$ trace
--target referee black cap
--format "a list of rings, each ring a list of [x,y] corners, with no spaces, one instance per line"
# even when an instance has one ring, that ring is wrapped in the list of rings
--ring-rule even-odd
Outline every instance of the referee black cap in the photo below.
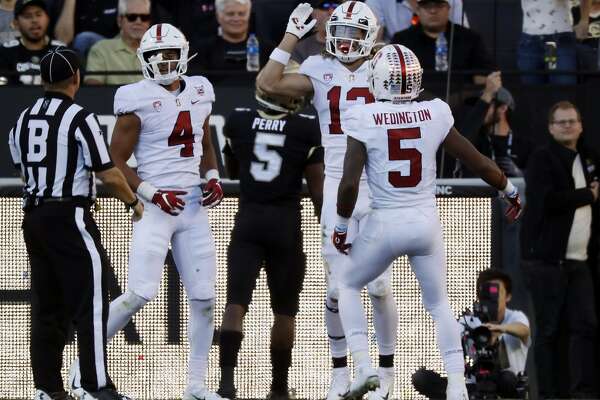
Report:
[[[77,55],[74,51],[62,46],[59,46],[48,51],[41,59],[40,64],[41,76],[44,82],[49,83],[53,83],[63,81],[76,74],[77,71],[80,67]]]

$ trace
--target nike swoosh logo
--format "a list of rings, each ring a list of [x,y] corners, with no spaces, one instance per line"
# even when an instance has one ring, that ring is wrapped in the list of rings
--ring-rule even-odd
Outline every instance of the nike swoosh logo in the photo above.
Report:
[[[199,102],[201,100],[197,99],[199,100],[192,100],[191,103],[193,105]]]

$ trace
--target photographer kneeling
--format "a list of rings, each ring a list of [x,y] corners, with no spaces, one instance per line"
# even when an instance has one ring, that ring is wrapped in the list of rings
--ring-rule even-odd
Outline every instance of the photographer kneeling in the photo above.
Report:
[[[529,321],[523,312],[507,308],[506,303],[511,300],[512,282],[508,275],[498,270],[488,269],[480,273],[477,280],[477,292],[478,302],[474,306],[474,313],[466,312],[458,319],[463,329],[463,347],[468,363],[466,370],[467,387],[472,398],[493,398],[497,395],[503,398],[523,398],[526,390],[525,368],[528,350],[531,343]],[[445,399],[445,393],[447,380],[436,372],[422,368],[413,374],[412,381],[416,390],[431,399]]]

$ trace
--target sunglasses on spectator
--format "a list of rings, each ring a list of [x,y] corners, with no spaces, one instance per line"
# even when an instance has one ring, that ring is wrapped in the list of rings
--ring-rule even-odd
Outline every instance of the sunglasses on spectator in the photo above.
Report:
[[[578,119],[569,119],[565,120],[556,120],[552,122],[554,124],[560,126],[574,125],[580,122]]]
[[[130,22],[135,22],[138,18],[143,22],[149,22],[151,19],[151,15],[149,14],[124,14],[125,18]]]
[[[332,2],[324,2],[319,5],[319,9],[326,10],[331,10],[337,8],[337,7],[339,4],[340,3]]]

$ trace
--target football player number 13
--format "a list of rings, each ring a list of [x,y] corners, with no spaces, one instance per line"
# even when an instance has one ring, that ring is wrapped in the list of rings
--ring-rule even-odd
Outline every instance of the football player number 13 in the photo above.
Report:
[[[190,111],[181,111],[178,115],[175,125],[168,139],[168,146],[175,146],[182,145],[184,146],[180,151],[180,157],[193,157],[193,151],[194,137],[191,120]]]
[[[422,179],[422,154],[416,148],[402,148],[401,145],[402,140],[417,139],[421,138],[421,131],[419,127],[413,127],[409,128],[388,129],[387,133],[388,137],[388,145],[389,161],[409,160],[409,175],[403,175],[398,171],[392,171],[388,172],[388,180],[391,185],[397,188],[416,187]]]
[[[343,134],[340,121],[340,111],[339,107],[342,87],[338,86],[333,86],[327,93],[327,99],[329,102],[329,106],[331,123],[329,125],[329,134]],[[375,100],[367,87],[356,87],[349,90],[346,95],[346,101],[354,101],[360,98],[364,98],[365,104],[373,103]]]

